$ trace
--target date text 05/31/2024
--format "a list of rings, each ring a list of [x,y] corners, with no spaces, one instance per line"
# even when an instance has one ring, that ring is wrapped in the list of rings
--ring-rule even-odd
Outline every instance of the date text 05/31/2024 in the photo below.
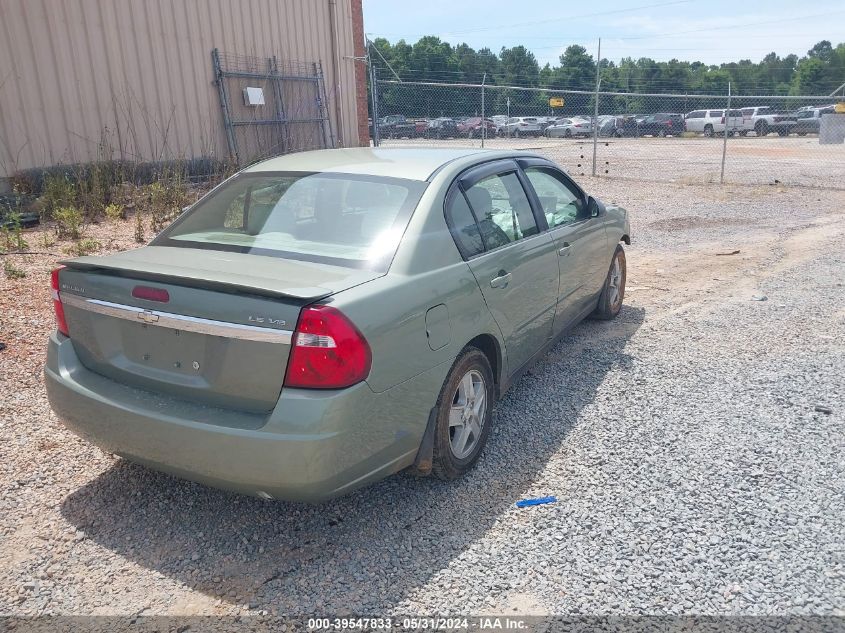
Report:
[[[360,630],[364,631],[391,630],[424,631],[496,630],[524,630],[527,626],[525,621],[517,618],[485,616],[472,618],[462,617],[447,618],[437,617],[429,617],[381,618],[377,617],[363,618],[312,618],[308,620],[308,629],[312,631],[324,630],[329,631],[345,631]]]

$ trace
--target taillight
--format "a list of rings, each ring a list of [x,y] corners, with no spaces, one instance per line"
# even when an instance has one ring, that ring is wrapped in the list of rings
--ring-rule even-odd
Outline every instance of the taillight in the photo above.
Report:
[[[365,379],[369,373],[371,365],[371,351],[366,339],[350,320],[338,310],[330,306],[319,305],[303,308],[293,339],[284,385],[290,387],[321,389],[338,389],[348,387]]]
[[[53,302],[56,324],[58,331],[68,337],[69,333],[64,310],[59,290],[59,273],[66,266],[60,266],[52,270],[51,275],[51,293]]]
[[[721,117],[720,123],[724,124],[725,122],[725,117],[723,117],[725,116]]]

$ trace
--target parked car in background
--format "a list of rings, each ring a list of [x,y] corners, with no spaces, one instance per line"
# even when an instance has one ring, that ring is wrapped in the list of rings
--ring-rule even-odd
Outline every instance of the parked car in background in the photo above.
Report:
[[[424,134],[426,138],[444,139],[445,138],[455,138],[460,136],[454,119],[446,117],[441,117],[430,120]]]
[[[504,125],[499,126],[498,131],[499,135],[504,136],[516,137],[523,136],[538,136],[542,132],[540,124],[536,117],[510,117]]]
[[[495,115],[490,117],[494,124],[497,132],[507,123],[509,117],[505,115]]]
[[[684,116],[685,129],[689,132],[701,133],[705,136],[712,137],[717,134],[724,133],[727,124],[728,133],[731,134],[742,132],[744,128],[743,115],[742,111],[738,109],[732,109],[726,119],[725,109],[711,109],[707,110],[696,110],[689,113]]]
[[[550,138],[566,138],[592,135],[593,131],[592,123],[589,119],[579,118],[558,119],[553,125],[546,128],[544,135]]]
[[[759,106],[757,107],[747,107],[741,109],[743,120],[743,129],[739,134],[744,135],[751,131],[755,132],[756,136],[765,136],[771,132],[777,132],[780,136],[785,136],[791,133],[796,121],[796,116],[782,112],[778,112],[769,106]]]
[[[317,501],[340,495],[404,469],[452,481],[468,472],[480,457],[492,429],[494,402],[565,333],[588,315],[608,320],[619,315],[625,295],[626,265],[622,243],[631,243],[627,211],[593,199],[550,160],[530,153],[421,148],[352,148],[306,152],[277,157],[246,168],[195,203],[146,247],[107,256],[70,259],[52,272],[51,285],[57,328],[49,336],[44,375],[50,406],[72,431],[109,452],[174,475],[268,499]]]
[[[459,134],[470,138],[481,136],[483,129],[488,137],[494,136],[496,131],[496,125],[491,119],[487,118],[483,119],[480,117],[469,117],[457,123],[456,127]]]
[[[647,135],[666,137],[667,135],[678,136],[684,131],[684,115],[673,113],[657,113],[647,116],[638,126],[638,133],[640,136]]]
[[[600,123],[599,130],[599,135],[606,137],[619,137],[628,136],[632,137],[637,135],[637,123],[635,117],[631,116],[610,116]]]
[[[827,106],[810,108],[797,112],[795,118],[795,122],[790,131],[802,136],[809,134],[818,134],[820,130],[821,117],[827,114],[831,114],[835,112],[835,105],[829,105]]]
[[[414,138],[417,134],[417,126],[415,122],[409,120],[403,115],[389,115],[379,119],[379,135],[383,138]]]

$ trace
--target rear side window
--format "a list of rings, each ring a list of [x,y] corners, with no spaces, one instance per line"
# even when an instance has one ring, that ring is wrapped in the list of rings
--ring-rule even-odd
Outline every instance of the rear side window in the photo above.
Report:
[[[721,110],[710,110],[708,116],[711,118],[718,117],[722,117],[723,115],[723,111]]]
[[[704,111],[696,111],[689,113],[686,117],[687,119],[696,118],[704,118]]]
[[[459,189],[455,189],[447,206],[446,215],[451,232],[458,248],[464,257],[468,258],[483,252],[484,246],[476,220],[463,194]]]
[[[515,172],[488,176],[466,190],[466,196],[478,221],[484,243],[487,250],[491,250],[539,232],[528,198]]]

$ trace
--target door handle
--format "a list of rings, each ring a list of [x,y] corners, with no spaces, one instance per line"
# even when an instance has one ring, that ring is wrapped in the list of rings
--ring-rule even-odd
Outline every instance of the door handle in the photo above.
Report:
[[[507,286],[511,279],[512,275],[511,273],[506,273],[503,271],[499,271],[499,276],[493,278],[490,282],[490,286],[493,288],[503,288]]]
[[[569,254],[569,249],[571,248],[571,244],[568,242],[564,242],[562,247],[558,250],[558,254],[561,256],[565,256]]]

